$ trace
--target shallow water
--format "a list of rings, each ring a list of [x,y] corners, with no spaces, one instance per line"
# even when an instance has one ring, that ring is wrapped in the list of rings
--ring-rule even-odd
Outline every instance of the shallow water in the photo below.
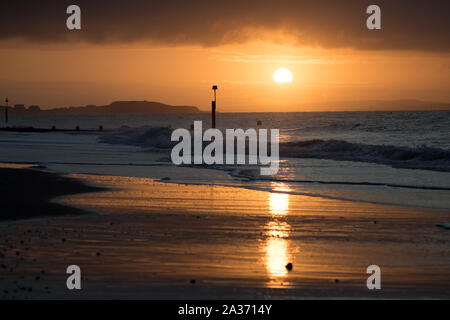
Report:
[[[285,145],[279,164],[280,169],[276,176],[262,177],[257,174],[259,168],[252,166],[200,166],[175,168],[170,162],[170,131],[179,127],[189,128],[194,120],[203,120],[205,129],[209,122],[209,114],[185,115],[55,116],[25,116],[11,120],[11,125],[69,128],[79,125],[83,128],[97,128],[99,124],[112,131],[83,134],[77,133],[0,133],[0,162],[40,163],[57,172],[100,174],[120,176],[155,178],[170,178],[170,182],[232,186],[261,190],[275,190],[277,183],[283,183],[290,189],[284,193],[309,195],[327,198],[430,208],[450,209],[450,152],[450,111],[415,112],[358,112],[218,114],[219,128],[253,128],[257,119],[261,120],[264,128],[279,128],[282,143],[304,141],[294,145]],[[169,130],[161,126],[171,126]],[[117,129],[124,125],[128,128]]]

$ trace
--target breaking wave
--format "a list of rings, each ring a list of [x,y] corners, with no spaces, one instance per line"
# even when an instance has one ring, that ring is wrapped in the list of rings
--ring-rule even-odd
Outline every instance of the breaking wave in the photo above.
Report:
[[[397,168],[420,169],[438,171],[450,171],[450,150],[446,150],[438,148],[425,146],[415,147],[411,147],[388,145],[374,145],[348,142],[344,140],[328,140],[315,139],[309,140],[280,143],[280,158],[306,158],[325,159],[339,161],[347,161],[364,162],[388,165]],[[110,133],[100,136],[100,141],[105,143],[116,144],[134,145],[149,149],[170,150],[177,142],[171,142],[171,134],[173,129],[169,127],[147,127],[133,128],[123,127]]]
[[[366,162],[389,165],[393,167],[401,168],[420,169],[440,171],[450,171],[450,151],[438,148],[423,146],[414,148],[410,147],[387,145],[373,145],[358,143],[352,143],[342,140],[326,140],[317,139],[313,140],[290,142],[280,144],[280,157],[327,159],[341,161],[347,161]]]
[[[171,141],[171,136],[173,129],[169,127],[147,127],[131,128],[124,126],[110,133],[100,136],[99,141],[104,143],[113,144],[119,144],[139,146],[148,149],[170,149],[177,143]]]

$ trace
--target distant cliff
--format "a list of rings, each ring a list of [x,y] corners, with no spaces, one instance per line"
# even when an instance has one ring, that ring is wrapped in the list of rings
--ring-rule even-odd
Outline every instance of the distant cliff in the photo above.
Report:
[[[115,114],[141,114],[188,113],[198,113],[202,112],[195,106],[173,106],[157,102],[139,101],[118,101],[105,106],[98,106],[92,105],[76,107],[65,107],[50,109],[38,110],[37,108],[31,109],[8,108],[12,114],[18,113],[42,114],[49,114],[92,115]]]

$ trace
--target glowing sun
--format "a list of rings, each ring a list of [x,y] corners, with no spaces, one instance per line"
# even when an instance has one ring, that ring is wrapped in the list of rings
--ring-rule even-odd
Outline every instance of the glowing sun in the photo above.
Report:
[[[287,83],[292,82],[292,78],[293,78],[291,71],[285,68],[282,68],[278,69],[274,72],[273,77],[274,82],[281,83]]]

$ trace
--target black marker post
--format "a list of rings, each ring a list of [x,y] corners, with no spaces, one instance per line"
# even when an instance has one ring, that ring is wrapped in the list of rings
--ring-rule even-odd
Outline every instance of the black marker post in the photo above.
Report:
[[[212,102],[212,128],[216,128],[216,114],[215,116],[216,110],[216,91],[218,88],[218,86],[213,84],[212,89],[214,92],[214,100]]]
[[[8,123],[8,103],[9,101],[7,97],[5,100],[6,104],[5,111],[5,123]]]

